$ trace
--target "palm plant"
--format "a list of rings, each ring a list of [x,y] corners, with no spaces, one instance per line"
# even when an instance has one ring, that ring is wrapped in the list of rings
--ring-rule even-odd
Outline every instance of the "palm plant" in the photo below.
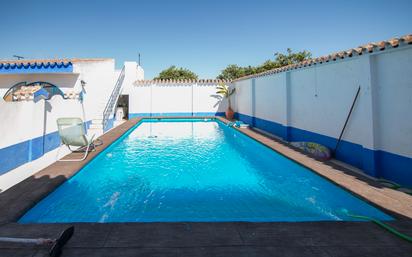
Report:
[[[217,91],[216,94],[218,94],[227,99],[228,101],[228,108],[226,112],[226,117],[229,119],[233,119],[234,112],[233,111],[231,108],[230,96],[234,93],[235,93],[235,88],[231,89],[225,84],[221,83],[216,87]]]

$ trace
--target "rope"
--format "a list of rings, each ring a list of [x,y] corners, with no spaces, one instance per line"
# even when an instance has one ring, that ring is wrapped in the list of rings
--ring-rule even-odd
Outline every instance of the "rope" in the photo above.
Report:
[[[103,141],[100,139],[96,139],[93,141],[93,145],[95,146],[99,146],[103,144]]]

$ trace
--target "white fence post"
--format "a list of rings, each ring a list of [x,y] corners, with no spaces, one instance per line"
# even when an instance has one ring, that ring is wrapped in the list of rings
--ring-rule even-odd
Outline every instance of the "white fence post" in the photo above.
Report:
[[[374,72],[374,65],[375,55],[370,55],[362,57],[362,63],[364,66],[365,71],[364,74],[364,81],[361,82],[361,96],[364,100],[359,102],[364,103],[360,106],[359,106],[362,110],[363,115],[365,130],[368,132],[364,134],[363,151],[363,169],[367,171],[371,175],[375,176],[379,176],[376,163],[376,155],[374,150],[378,149],[376,143],[376,122],[377,124],[375,107],[376,101],[376,84]]]

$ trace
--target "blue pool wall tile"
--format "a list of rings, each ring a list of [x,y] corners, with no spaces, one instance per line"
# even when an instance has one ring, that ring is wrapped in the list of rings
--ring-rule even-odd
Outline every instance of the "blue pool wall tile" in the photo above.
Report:
[[[197,112],[193,113],[189,112],[180,112],[176,113],[129,113],[128,117],[129,119],[137,117],[158,117],[162,116],[167,117],[193,117],[212,116],[225,116],[225,113],[223,112]]]
[[[402,156],[392,153],[380,150],[373,150],[363,147],[362,145],[342,140],[339,145],[338,151],[335,154],[335,158],[361,169],[367,174],[379,178],[383,178],[391,180],[403,185],[412,186],[412,158]],[[315,142],[326,146],[333,150],[337,142],[337,138],[332,137],[309,131],[289,126],[285,126],[279,123],[262,119],[239,113],[235,113],[235,118],[263,130],[280,137],[286,141],[306,141]]]
[[[57,148],[60,144],[60,138],[57,131],[55,131],[42,136],[36,137],[22,142],[5,147],[0,149],[0,175],[4,174],[11,170],[16,168],[26,163],[37,159],[41,157],[46,153]],[[91,121],[84,122],[86,130],[90,127]]]

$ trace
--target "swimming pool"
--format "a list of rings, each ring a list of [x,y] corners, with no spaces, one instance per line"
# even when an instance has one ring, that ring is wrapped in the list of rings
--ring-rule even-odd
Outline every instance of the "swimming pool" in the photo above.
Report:
[[[382,220],[391,220],[391,217],[320,176],[217,120],[183,119],[162,119],[160,120],[144,120],[138,124],[106,149],[80,171],[37,204],[20,219],[20,223],[100,222],[134,222],[215,221],[283,221],[294,222],[298,221],[353,220],[346,212],[373,217]]]

